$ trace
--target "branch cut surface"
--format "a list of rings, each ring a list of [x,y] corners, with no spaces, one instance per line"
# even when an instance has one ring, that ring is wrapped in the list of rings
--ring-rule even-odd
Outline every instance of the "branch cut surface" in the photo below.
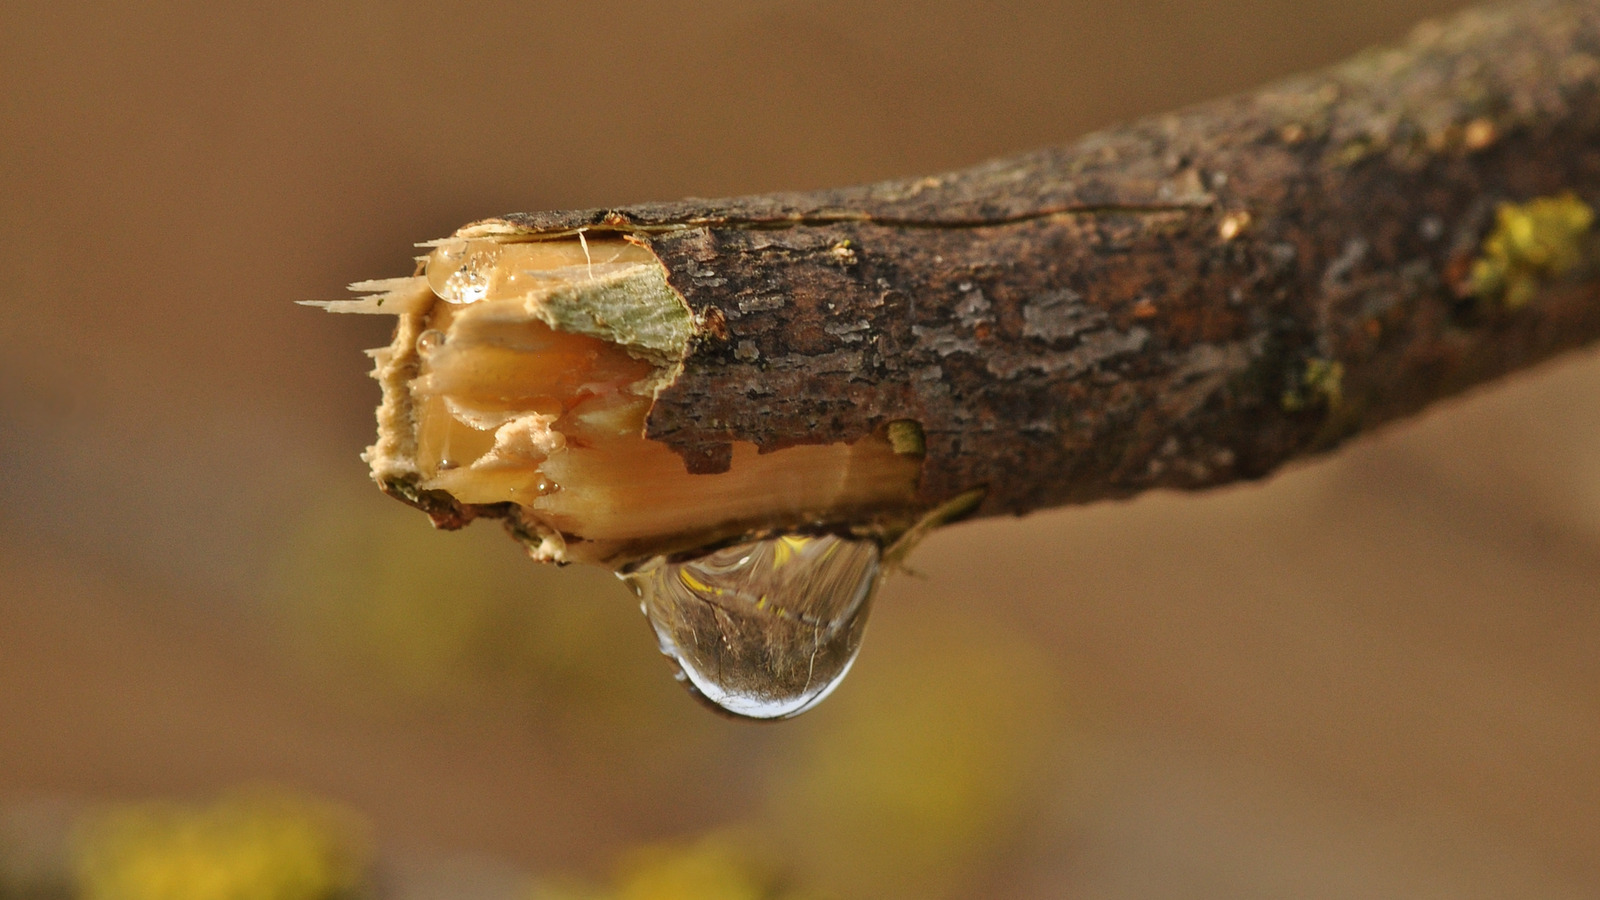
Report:
[[[679,377],[697,326],[688,306],[666,281],[666,269],[642,243],[610,236],[556,241],[458,238],[436,242],[413,277],[362,284],[378,293],[329,305],[333,311],[391,313],[402,319],[391,347],[373,352],[384,393],[379,439],[366,456],[379,483],[451,527],[482,515],[502,518],[545,559],[619,565],[644,556],[705,545],[733,534],[837,522],[870,522],[912,510],[921,449],[906,446],[902,430],[887,428],[850,442],[801,446],[762,455],[753,444],[731,444],[724,472],[694,476],[671,447],[645,438],[646,420],[659,392]]]
[[[335,311],[397,314],[395,342],[374,354],[384,391],[379,438],[367,455],[379,484],[452,528],[483,515],[502,519],[543,558],[620,564],[777,530],[826,530],[890,540],[971,506],[981,516],[1257,477],[1446,396],[1600,337],[1600,247],[1593,216],[1600,199],[1600,3],[1545,1],[1477,10],[1418,28],[1404,47],[1369,52],[1335,69],[960,172],[831,191],[508,216],[475,223],[432,245],[412,277],[357,284],[365,298],[324,304]]]

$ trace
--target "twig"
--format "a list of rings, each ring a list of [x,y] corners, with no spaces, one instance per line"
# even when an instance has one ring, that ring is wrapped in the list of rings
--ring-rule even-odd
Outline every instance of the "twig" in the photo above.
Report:
[[[1009,514],[1168,487],[1199,488],[1259,476],[1468,387],[1600,338],[1600,252],[1591,211],[1600,201],[1600,3],[1547,1],[1476,10],[1419,28],[1403,48],[1369,52],[1323,73],[1093,135],[1078,142],[939,176],[830,191],[501,217],[464,228],[457,237],[502,243],[625,240],[649,249],[671,289],[656,300],[688,305],[680,368],[662,363],[643,434],[679,454],[695,477],[740,470],[736,448],[748,442],[764,452],[877,440],[918,461],[904,494],[882,501],[895,534],[924,512],[981,489],[977,515]],[[378,452],[378,479],[450,526],[484,514],[508,517],[529,540],[592,537],[528,508],[462,501]],[[691,540],[728,539],[771,524],[857,525],[872,518],[871,503],[853,494],[850,502],[727,519],[706,511]],[[658,536],[569,557],[620,560],[673,543]],[[386,386],[417,373],[401,339]]]

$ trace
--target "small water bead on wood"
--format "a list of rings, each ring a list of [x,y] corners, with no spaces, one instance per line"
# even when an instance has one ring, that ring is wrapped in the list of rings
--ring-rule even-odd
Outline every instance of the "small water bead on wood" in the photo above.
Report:
[[[432,254],[427,269],[429,283],[436,295],[447,302],[458,304],[474,303],[486,298],[490,289],[491,271],[499,255],[499,247],[491,242],[481,242],[481,247],[465,241],[449,241],[436,248]]]
[[[727,546],[685,558],[657,556],[618,573],[641,598],[641,607],[656,632],[662,652],[677,664],[680,676],[697,695],[728,713],[752,719],[779,719],[795,716],[824,699],[844,679],[858,652],[881,568],[881,548],[875,540],[846,538],[833,535],[785,534]]]

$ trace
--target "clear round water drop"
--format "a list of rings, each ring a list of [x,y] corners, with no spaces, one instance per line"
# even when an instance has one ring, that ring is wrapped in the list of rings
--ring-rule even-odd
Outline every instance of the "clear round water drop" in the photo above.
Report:
[[[422,357],[430,357],[445,345],[447,339],[445,333],[436,329],[427,329],[417,336],[415,343],[416,350]]]
[[[682,677],[695,693],[729,713],[755,719],[775,719],[795,716],[820,702],[843,680],[858,653],[880,570],[880,548],[876,542],[825,535],[790,534],[732,545],[689,558],[655,557],[618,574],[640,595],[642,609],[655,630],[663,653],[675,662]]]
[[[452,304],[470,304],[487,298],[491,288],[491,276],[500,253],[500,246],[490,241],[467,241],[457,240],[443,243],[432,252],[426,267],[426,276],[431,288],[438,297]]]

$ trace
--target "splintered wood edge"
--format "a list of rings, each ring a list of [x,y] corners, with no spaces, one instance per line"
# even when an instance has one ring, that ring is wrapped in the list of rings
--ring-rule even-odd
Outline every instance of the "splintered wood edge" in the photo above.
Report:
[[[533,234],[495,220],[466,226],[450,238],[428,242],[412,276],[354,283],[355,299],[310,303],[331,312],[397,316],[391,345],[369,351],[382,392],[377,438],[363,456],[381,490],[427,513],[437,528],[458,528],[477,518],[498,518],[537,560],[557,563],[590,562],[617,568],[650,556],[683,552],[778,531],[833,531],[907,547],[929,529],[915,496],[924,450],[918,423],[896,419],[853,443],[803,444],[767,453],[734,441],[732,462],[725,473],[693,474],[673,449],[645,437],[645,422],[657,396],[681,374],[683,361],[702,341],[717,340],[718,323],[697,315],[668,281],[666,267],[650,252],[648,236],[614,232]]]

